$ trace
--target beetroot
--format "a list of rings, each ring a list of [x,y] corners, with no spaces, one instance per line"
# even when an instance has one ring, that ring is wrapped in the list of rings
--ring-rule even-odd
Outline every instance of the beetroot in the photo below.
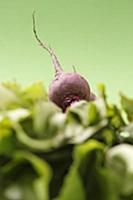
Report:
[[[73,103],[82,100],[86,100],[88,101],[95,100],[95,95],[90,91],[90,87],[87,81],[79,74],[75,72],[67,73],[69,72],[64,72],[56,56],[50,46],[49,48],[46,44],[42,43],[37,34],[35,27],[35,17],[33,12],[33,28],[34,34],[40,46],[41,46],[48,51],[51,56],[52,60],[55,70],[55,77],[49,87],[49,100],[53,102],[63,109],[63,111],[65,111],[67,107],[71,105]]]

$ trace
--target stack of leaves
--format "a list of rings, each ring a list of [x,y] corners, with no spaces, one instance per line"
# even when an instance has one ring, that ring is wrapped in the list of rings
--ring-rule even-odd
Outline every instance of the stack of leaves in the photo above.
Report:
[[[108,103],[106,96],[104,85],[99,85],[98,90],[99,93],[96,101],[92,102],[81,101],[73,104],[65,113],[53,103],[48,101],[47,94],[42,83],[36,83],[27,88],[22,88],[18,83],[8,83],[0,84],[0,200],[91,200],[133,200],[133,100],[128,98],[121,94],[121,106]]]

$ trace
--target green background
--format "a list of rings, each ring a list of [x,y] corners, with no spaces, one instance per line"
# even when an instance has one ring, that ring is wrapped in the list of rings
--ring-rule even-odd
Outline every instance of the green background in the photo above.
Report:
[[[54,76],[54,72],[50,58],[47,52],[40,48],[36,42],[32,30],[32,20],[31,16],[34,9],[36,12],[37,28],[40,38],[52,46],[61,63],[65,71],[72,71],[72,64],[76,67],[77,71],[83,75],[89,82],[93,90],[96,91],[97,84],[102,82],[106,84],[109,96],[114,101],[118,100],[117,92],[122,91],[133,98],[132,90],[133,80],[132,81],[133,73],[133,0],[0,0],[0,81],[12,80],[16,80],[24,85],[26,85],[41,79],[48,90],[48,85]]]

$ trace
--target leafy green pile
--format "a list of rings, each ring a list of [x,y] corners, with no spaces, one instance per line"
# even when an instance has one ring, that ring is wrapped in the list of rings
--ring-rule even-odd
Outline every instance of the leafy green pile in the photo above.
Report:
[[[31,86],[27,88],[22,88],[18,83],[8,83],[0,84],[0,200],[82,200],[133,200],[133,109],[133,100],[128,98],[121,94],[121,107],[108,103],[106,96],[104,85],[99,85],[98,90],[99,93],[96,101],[92,102],[81,101],[76,103],[69,107],[66,113],[63,113],[60,108],[48,101],[47,94],[43,87],[42,83],[35,83]]]

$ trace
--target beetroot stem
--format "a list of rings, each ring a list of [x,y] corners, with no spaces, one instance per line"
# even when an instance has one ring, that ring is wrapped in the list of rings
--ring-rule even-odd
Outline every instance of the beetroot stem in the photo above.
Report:
[[[33,20],[33,32],[36,39],[41,47],[48,51],[52,59],[52,60],[55,70],[56,75],[58,75],[62,73],[63,71],[63,70],[55,54],[54,53],[53,49],[52,48],[47,46],[47,45],[42,42],[38,36],[36,29],[35,15],[35,11],[34,11],[32,16]]]

